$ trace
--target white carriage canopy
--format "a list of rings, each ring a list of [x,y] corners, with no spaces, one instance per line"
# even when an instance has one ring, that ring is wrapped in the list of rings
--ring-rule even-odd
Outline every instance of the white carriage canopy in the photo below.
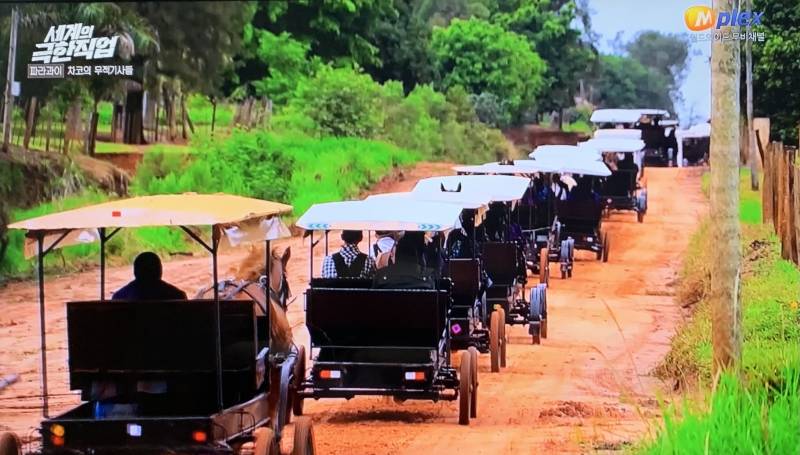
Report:
[[[408,201],[385,198],[372,200],[335,202],[316,204],[309,208],[296,223],[301,228],[312,231],[342,230],[425,231],[431,232],[446,231],[460,227],[459,220],[462,209],[458,204],[423,201],[415,201],[412,205]]]
[[[463,209],[479,209],[487,207],[491,201],[488,195],[472,192],[442,192],[440,189],[436,191],[402,192],[386,193],[371,195],[364,199],[368,201],[393,200],[405,201],[405,203],[415,203],[415,201],[423,201],[455,204],[459,206]]]
[[[567,160],[585,161],[586,160],[602,160],[602,155],[601,151],[590,146],[554,145],[545,145],[537,147],[529,156],[537,163],[540,163],[545,166],[549,164],[554,160],[558,163]]]
[[[530,184],[530,179],[525,177],[501,175],[460,175],[456,176],[433,177],[420,180],[411,192],[423,192],[427,193],[443,190],[457,193],[459,189],[464,192],[477,192],[488,196],[492,202],[510,202],[520,200],[524,195]]]
[[[546,173],[556,171],[552,167],[543,162],[538,162],[534,160],[515,160],[513,164],[501,164],[496,162],[479,165],[465,165],[452,167],[457,172],[462,173],[488,175],[494,174],[499,175],[529,175],[541,172]]]
[[[57,247],[94,242],[100,239],[99,228],[133,228],[163,226],[218,226],[233,247],[244,242],[263,241],[289,236],[290,232],[277,215],[292,212],[292,206],[280,203],[226,194],[191,194],[143,196],[112,201],[20,221],[9,225],[9,229],[27,230],[25,250],[26,256],[36,255],[36,237],[42,236],[45,250],[57,242]]]
[[[594,134],[594,138],[600,139],[611,138],[619,138],[636,139],[638,140],[642,138],[642,132],[640,129],[632,128],[616,128],[612,129],[600,129],[596,130]]]
[[[590,118],[591,123],[634,123],[638,122],[642,115],[641,110],[631,109],[598,109],[593,112]]]
[[[590,147],[602,151],[600,152],[630,153],[642,151],[645,145],[643,141],[639,139],[617,138],[608,137],[606,138],[596,138],[577,144],[580,146]]]
[[[691,139],[701,139],[710,137],[711,127],[710,123],[701,123],[692,126],[688,129],[676,131],[677,147],[678,147],[677,154],[677,162],[679,166],[683,167],[683,158],[684,140]]]

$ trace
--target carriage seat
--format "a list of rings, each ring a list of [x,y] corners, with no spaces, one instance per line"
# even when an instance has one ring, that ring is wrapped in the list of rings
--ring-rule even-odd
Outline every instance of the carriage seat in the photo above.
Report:
[[[67,303],[67,320],[70,384],[73,390],[80,389],[85,397],[90,396],[93,383],[135,384],[139,382],[163,382],[169,384],[168,393],[179,393],[180,389],[193,390],[215,396],[213,392],[216,383],[215,304],[213,300],[168,300],[164,301],[93,301],[71,302]],[[256,374],[256,319],[254,301],[220,301],[220,327],[222,355],[223,385],[232,390],[228,398],[252,392],[255,388]]]

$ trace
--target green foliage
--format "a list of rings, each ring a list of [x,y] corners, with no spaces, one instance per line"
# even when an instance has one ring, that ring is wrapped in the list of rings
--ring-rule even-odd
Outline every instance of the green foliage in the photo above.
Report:
[[[578,15],[578,9],[574,1],[530,0],[511,0],[502,2],[502,12],[496,15],[492,20],[508,30],[525,36],[530,42],[535,50],[547,64],[547,70],[544,76],[545,85],[542,89],[538,102],[540,111],[550,111],[569,107],[574,104],[574,96],[578,88],[577,81],[587,76],[594,68],[597,58],[595,49],[581,38],[582,32],[573,25]]]
[[[595,102],[599,107],[610,108],[635,108],[643,106],[672,110],[673,104],[670,95],[670,80],[662,74],[644,66],[632,58],[610,55],[602,55],[599,74],[593,83],[596,96]]]
[[[781,370],[777,385],[759,384],[747,387],[733,375],[724,375],[709,400],[708,408],[694,409],[685,402],[681,413],[672,407],[664,417],[665,426],[656,440],[646,445],[639,451],[644,454],[660,455],[683,454],[737,454],[742,453],[765,454],[787,454],[796,453],[800,442],[800,390],[800,369],[794,368]]]
[[[655,31],[644,31],[637,34],[633,40],[625,46],[629,56],[646,67],[654,70],[670,80],[670,87],[672,91],[678,89],[684,77],[689,58],[689,40],[685,35],[671,34],[665,34]]]
[[[445,90],[456,85],[464,87],[469,93],[479,94],[486,92],[492,93],[507,103],[507,114],[516,120],[526,111],[532,108],[545,84],[544,76],[547,66],[523,36],[505,30],[500,26],[476,19],[465,20],[455,20],[446,28],[435,28],[431,44],[435,59],[435,63],[439,76],[437,85]]]
[[[470,99],[474,103],[476,114],[480,121],[497,128],[507,128],[511,123],[511,119],[507,103],[494,94],[489,92],[485,92],[478,95],[471,95]]]
[[[316,139],[296,134],[279,135],[264,131],[235,131],[230,137],[223,139],[203,139],[192,145],[197,151],[189,157],[157,152],[146,154],[132,185],[134,194],[178,193],[193,191],[201,193],[224,192],[289,203],[295,206],[295,213],[302,214],[312,203],[345,199],[354,196],[387,174],[393,167],[407,165],[419,159],[418,155],[383,142],[352,138],[330,138]]]
[[[364,0],[294,1],[281,0],[261,3],[254,26],[270,30],[274,33],[286,32],[300,41],[310,45],[312,53],[318,56],[326,63],[338,63],[344,65],[356,64],[363,66],[379,63],[374,39],[376,26],[381,20],[395,18],[397,14],[393,6],[392,0]]]
[[[367,75],[352,69],[323,67],[313,78],[301,82],[298,86],[294,97],[290,103],[296,112],[300,112],[314,121],[322,134],[336,136],[350,136],[368,138],[376,137],[383,125],[384,115],[381,103],[381,86],[377,84]]]
[[[287,32],[276,35],[264,30],[255,30],[254,34],[257,44],[254,52],[257,58],[268,67],[266,77],[252,82],[256,96],[265,96],[278,104],[285,104],[300,81],[310,75],[313,69],[318,63],[311,61],[308,56],[309,45],[293,39]]]
[[[764,11],[764,22],[756,31],[765,33],[765,42],[753,42],[753,78],[754,108],[756,116],[765,116],[770,118],[773,137],[789,144],[798,144],[798,131],[797,124],[800,119],[800,100],[795,96],[787,96],[787,93],[800,93],[800,36],[797,32],[797,25],[800,21],[800,10],[795,0],[755,0],[753,6],[754,11]]]

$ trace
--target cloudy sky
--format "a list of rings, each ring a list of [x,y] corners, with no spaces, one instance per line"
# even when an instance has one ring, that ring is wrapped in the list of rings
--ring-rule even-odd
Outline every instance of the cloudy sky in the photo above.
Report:
[[[600,37],[596,45],[603,53],[612,53],[614,49],[611,43],[620,32],[622,43],[630,41],[639,31],[654,30],[666,33],[688,34],[683,18],[684,11],[690,6],[706,4],[710,6],[710,0],[667,0],[653,1],[631,0],[589,0],[589,5],[592,12],[592,28]],[[684,82],[681,88],[684,100],[683,105],[676,105],[677,112],[683,123],[688,121],[691,115],[705,120],[710,116],[710,42],[705,43],[692,43],[690,50],[690,57]]]

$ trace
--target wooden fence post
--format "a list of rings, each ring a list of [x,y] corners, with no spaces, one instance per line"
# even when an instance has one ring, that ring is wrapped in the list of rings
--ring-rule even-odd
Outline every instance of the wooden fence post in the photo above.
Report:
[[[791,166],[794,178],[793,195],[793,206],[792,211],[794,215],[794,219],[795,251],[795,264],[800,265],[800,166],[796,165]]]
[[[773,222],[774,218],[773,194],[774,182],[775,178],[774,171],[772,164],[772,158],[774,146],[774,143],[768,143],[764,150],[764,167],[763,178],[762,201],[762,221],[764,224]]]

